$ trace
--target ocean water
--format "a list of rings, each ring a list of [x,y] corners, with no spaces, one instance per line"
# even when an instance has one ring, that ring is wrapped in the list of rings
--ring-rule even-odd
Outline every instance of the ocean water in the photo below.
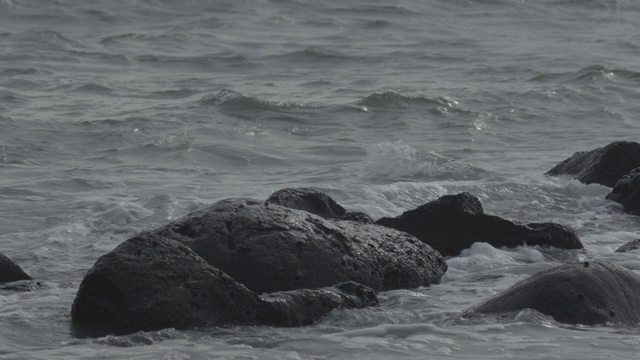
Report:
[[[640,236],[640,217],[624,214],[620,206],[604,199],[608,188],[541,174],[576,151],[590,150],[616,140],[640,140],[640,2],[629,0],[353,0],[210,0],[0,0],[0,250],[42,283],[35,291],[0,290],[0,359],[339,359],[551,359],[636,359],[640,345],[640,329],[611,326],[567,326],[527,309],[504,320],[490,316],[468,319],[461,312],[538,271],[576,260],[604,260],[640,272],[639,253],[613,253],[617,247]],[[233,327],[162,331],[98,338],[75,338],[70,327],[70,308],[81,279],[97,259],[128,238],[224,198],[245,196],[263,199],[277,189],[302,186],[315,187],[329,194],[350,210],[364,211],[375,218],[396,215],[446,194],[468,191],[480,198],[486,212],[521,221],[553,221],[574,227],[587,248],[579,252],[535,248],[497,249],[481,242],[448,261],[449,269],[439,286],[380,293],[380,308],[335,311],[315,325],[301,328]]]

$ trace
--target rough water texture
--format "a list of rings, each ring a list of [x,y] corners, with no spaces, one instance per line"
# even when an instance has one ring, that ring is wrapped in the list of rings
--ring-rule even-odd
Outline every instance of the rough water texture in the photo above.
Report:
[[[532,359],[637,359],[639,327],[565,325],[532,310],[519,310],[510,317],[465,318],[463,312],[536,273],[561,265],[595,260],[608,262],[639,273],[638,251],[615,253],[617,247],[640,237],[639,217],[625,212],[622,205],[604,198],[612,188],[579,182],[570,176],[548,177],[542,174],[574,153],[603,147],[615,141],[640,141],[640,39],[640,2],[628,0],[439,0],[355,1],[245,0],[196,1],[188,0],[0,0],[0,250],[36,280],[0,285],[0,359],[86,359],[97,358],[164,359],[238,358],[273,359],[345,358],[358,359]],[[527,223],[558,223],[574,228],[585,249],[564,250],[527,246],[503,249],[476,242],[447,260],[448,269],[439,285],[378,292],[380,307],[334,310],[313,325],[295,328],[255,326],[204,327],[185,330],[170,329],[96,338],[77,338],[72,331],[70,310],[82,279],[98,259],[143,230],[153,230],[228,197],[266,199],[279,188],[314,188],[328,194],[347,210],[366,213],[373,218],[394,217],[443,196],[468,192],[479,198],[486,213]]]
[[[281,291],[329,286],[346,281],[354,281],[370,287],[377,291],[411,288],[439,283],[447,268],[441,254],[409,234],[375,225],[341,220],[330,221],[309,213],[251,199],[226,199],[184,217],[156,231],[159,235],[185,244],[210,264],[220,269],[248,288],[260,294]]]

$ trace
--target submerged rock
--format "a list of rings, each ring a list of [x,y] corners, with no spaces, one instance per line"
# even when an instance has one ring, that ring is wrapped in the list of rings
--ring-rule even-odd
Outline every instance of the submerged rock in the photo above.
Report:
[[[263,293],[329,286],[346,281],[355,281],[377,290],[412,288],[438,283],[448,267],[439,253],[409,234],[371,224],[338,220],[330,221],[309,213],[251,199],[228,199],[188,215],[158,230],[157,234],[179,241],[188,246],[209,263],[257,293]]]
[[[569,158],[558,164],[548,171],[545,175],[570,175],[582,182],[587,184],[596,183],[610,187],[613,187],[620,178],[628,173],[635,168],[640,167],[640,144],[630,141],[618,141],[609,144],[605,147],[599,148],[586,152],[577,152]]]
[[[525,280],[519,282],[509,289],[470,310],[479,313],[497,313],[532,309],[549,316],[562,323],[592,325],[610,323],[616,323],[628,325],[637,325],[640,321],[640,278],[631,271],[609,263],[587,262],[565,265],[538,273]]]
[[[316,190],[307,188],[286,188],[274,192],[267,200],[267,202],[294,209],[302,210],[322,217],[326,219],[335,219],[348,220],[369,223],[374,222],[368,215],[360,212],[352,212],[348,211],[340,205],[332,198],[326,194]]]
[[[630,213],[636,214],[640,214],[640,168],[636,168],[626,175],[621,178],[615,185],[610,193],[605,197],[608,199],[622,204],[625,210]]]
[[[319,289],[304,289],[266,294],[261,296],[267,305],[259,316],[259,322],[276,326],[300,326],[312,324],[334,309],[339,308],[361,308],[380,305],[373,289],[354,282],[344,282],[331,287],[327,287]]]
[[[0,252],[0,284],[17,281],[24,280],[33,280],[33,278],[24,272],[21,267],[12,260]]]
[[[635,250],[640,249],[640,239],[637,239],[630,241],[623,245],[614,251],[619,253],[622,252],[627,252]]]
[[[377,224],[400,230],[413,235],[446,256],[455,256],[476,242],[486,242],[495,247],[513,247],[526,244],[531,245],[541,245],[567,249],[579,249],[584,247],[575,233],[570,228],[554,223],[532,223],[525,225],[516,223],[496,216],[484,214],[480,201],[476,197],[466,192],[455,195],[447,195],[409,211],[395,218],[382,218],[376,221]]]
[[[295,291],[266,295],[264,299],[209,264],[184,245],[149,233],[145,233],[126,241],[108,254],[101,257],[83,279],[73,304],[71,314],[74,327],[80,334],[98,336],[111,333],[124,334],[139,331],[150,331],[169,327],[182,328],[205,324],[211,325],[234,324],[260,324],[280,326],[310,325],[335,308],[359,308],[378,305],[374,290],[363,285],[354,283],[342,283],[330,288]]]

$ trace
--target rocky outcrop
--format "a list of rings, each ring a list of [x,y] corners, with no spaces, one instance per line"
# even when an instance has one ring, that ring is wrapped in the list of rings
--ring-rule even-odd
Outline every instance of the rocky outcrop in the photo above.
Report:
[[[326,219],[333,219],[348,220],[369,223],[374,222],[368,215],[360,212],[354,212],[348,211],[340,205],[332,198],[326,194],[316,190],[307,188],[287,188],[274,192],[267,200],[267,202],[278,205],[294,209],[302,210],[322,217]]]
[[[111,333],[121,334],[169,327],[183,328],[204,324],[212,325],[231,324],[261,324],[281,326],[294,326],[311,324],[332,310],[338,308],[358,308],[377,305],[377,299],[372,289],[356,283],[342,283],[330,288],[295,291],[268,295],[263,299],[218,269],[210,265],[188,248],[174,241],[153,234],[145,233],[126,241],[111,252],[101,257],[83,279],[73,304],[71,313],[74,329],[82,335],[103,335]]]
[[[616,249],[615,252],[627,252],[635,250],[640,249],[640,239],[637,239],[630,241]]]
[[[28,275],[12,260],[4,255],[5,254],[0,253],[0,284],[17,281],[24,280],[32,280],[32,278]]]
[[[186,216],[158,230],[157,234],[180,242],[188,246],[209,263],[259,294],[298,289],[329,286],[346,281],[354,281],[370,287],[377,291],[404,288],[412,288],[438,283],[448,267],[439,253],[409,234],[371,224],[339,220],[329,221],[313,214],[251,199],[228,199]]]
[[[618,180],[635,168],[640,167],[640,144],[629,141],[616,141],[604,147],[595,149],[587,152],[578,152],[569,158],[558,164],[548,171],[545,175],[570,175],[582,182],[587,184],[596,183],[610,187],[614,186]]]
[[[625,210],[630,213],[636,214],[640,214],[640,168],[636,168],[626,175],[621,178],[615,185],[610,193],[605,197],[608,199],[622,204]]]
[[[498,313],[532,309],[549,316],[562,323],[591,325],[610,323],[616,323],[628,325],[637,325],[640,321],[640,278],[631,271],[612,264],[591,262],[565,265],[538,273],[516,284],[509,289],[488,300],[470,311],[478,313]]]
[[[486,242],[495,247],[513,247],[526,244],[531,245],[540,245],[568,249],[579,249],[584,247],[575,233],[570,228],[554,223],[541,223],[519,224],[496,216],[484,214],[480,201],[476,197],[466,192],[458,194],[445,196],[406,212],[396,218],[382,218],[376,221],[377,224],[393,228],[413,235],[446,256],[455,256],[476,242]]]

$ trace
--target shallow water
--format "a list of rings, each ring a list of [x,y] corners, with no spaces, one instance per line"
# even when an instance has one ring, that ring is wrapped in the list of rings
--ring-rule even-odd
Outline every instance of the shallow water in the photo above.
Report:
[[[171,359],[208,358],[304,359],[313,358],[636,358],[639,342],[636,328],[566,326],[527,310],[508,318],[462,318],[462,311],[536,272],[567,262],[600,258],[640,272],[638,253],[612,253],[619,246],[638,237],[640,221],[605,199],[608,188],[541,174],[576,151],[595,149],[615,140],[636,140],[640,125],[640,4],[629,0],[456,1],[304,1],[282,0],[206,1],[149,0],[140,1],[0,0],[0,249],[42,283],[35,292],[0,291],[0,359],[92,358]],[[206,328],[183,331],[171,330],[95,339],[75,338],[71,331],[69,310],[81,279],[96,259],[139,231],[153,228],[223,198],[245,196],[263,199],[276,189],[306,185],[325,191],[349,209],[366,212],[374,217],[393,216],[446,194],[468,191],[480,198],[486,212],[521,221],[554,221],[574,227],[585,245],[586,251],[550,251],[534,248],[502,250],[480,243],[449,261],[449,270],[439,286],[381,293],[381,308],[337,311],[315,325],[297,329],[254,327]]]

